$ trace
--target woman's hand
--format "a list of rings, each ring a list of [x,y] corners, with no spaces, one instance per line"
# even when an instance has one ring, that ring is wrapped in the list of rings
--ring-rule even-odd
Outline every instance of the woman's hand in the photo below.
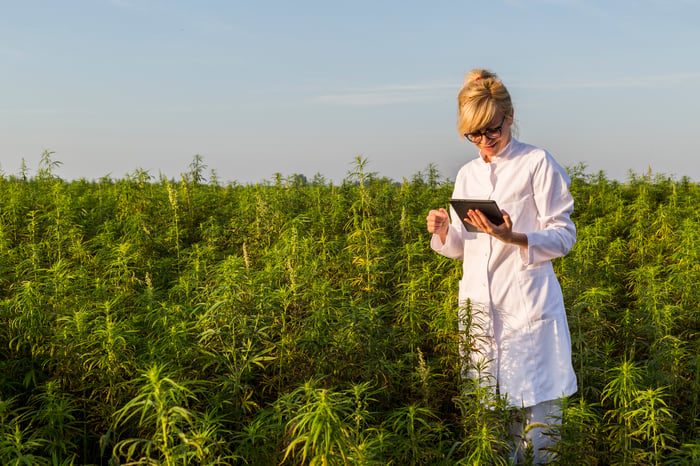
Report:
[[[431,210],[426,218],[427,228],[430,233],[438,234],[443,244],[445,243],[449,227],[449,216],[447,212],[443,207],[437,210]]]
[[[508,244],[514,244],[523,247],[528,247],[528,241],[525,234],[512,231],[512,221],[506,210],[501,210],[505,222],[498,226],[491,223],[485,215],[481,211],[469,209],[467,216],[464,220],[474,226],[479,228],[484,232]]]

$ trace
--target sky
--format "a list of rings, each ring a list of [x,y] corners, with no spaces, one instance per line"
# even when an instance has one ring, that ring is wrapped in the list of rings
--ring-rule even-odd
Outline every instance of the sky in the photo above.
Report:
[[[695,144],[700,103],[700,0],[528,0],[456,1],[170,0],[0,0],[0,170],[6,175],[17,175],[23,166],[35,175],[45,150],[58,163],[54,173],[64,179],[118,179],[144,170],[156,180],[162,176],[179,179],[198,154],[206,165],[205,177],[213,170],[220,182],[256,183],[299,174],[339,182],[349,175],[358,156],[367,160],[367,170],[400,182],[434,165],[444,179],[453,179],[460,166],[477,156],[475,147],[458,136],[456,129],[456,96],[467,71],[478,66],[497,73],[512,94],[519,140],[547,149],[565,168],[584,164],[588,173],[604,172],[608,178],[625,181],[631,176],[651,173],[700,181],[700,151]]]

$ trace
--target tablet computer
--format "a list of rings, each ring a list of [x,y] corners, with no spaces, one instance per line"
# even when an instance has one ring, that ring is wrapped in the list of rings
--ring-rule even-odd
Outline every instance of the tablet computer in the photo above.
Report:
[[[467,216],[467,212],[470,210],[479,210],[495,225],[500,225],[505,221],[495,200],[456,199],[450,199],[449,201],[465,227],[470,232],[482,232],[482,230],[470,224],[464,220]]]

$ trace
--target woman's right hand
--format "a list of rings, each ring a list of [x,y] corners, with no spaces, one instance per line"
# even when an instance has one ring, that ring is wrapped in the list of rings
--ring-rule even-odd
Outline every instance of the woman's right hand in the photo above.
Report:
[[[449,227],[449,216],[447,212],[443,207],[437,210],[430,210],[426,219],[428,232],[439,235],[443,245],[445,242]]]

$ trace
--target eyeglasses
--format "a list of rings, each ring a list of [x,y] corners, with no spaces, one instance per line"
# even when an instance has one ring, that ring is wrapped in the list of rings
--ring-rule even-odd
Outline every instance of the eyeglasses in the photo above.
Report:
[[[494,128],[487,129],[482,132],[478,132],[466,133],[464,136],[471,142],[476,144],[481,141],[483,136],[489,139],[495,139],[500,137],[502,133],[502,129],[506,118],[505,115],[501,123],[498,127]]]

